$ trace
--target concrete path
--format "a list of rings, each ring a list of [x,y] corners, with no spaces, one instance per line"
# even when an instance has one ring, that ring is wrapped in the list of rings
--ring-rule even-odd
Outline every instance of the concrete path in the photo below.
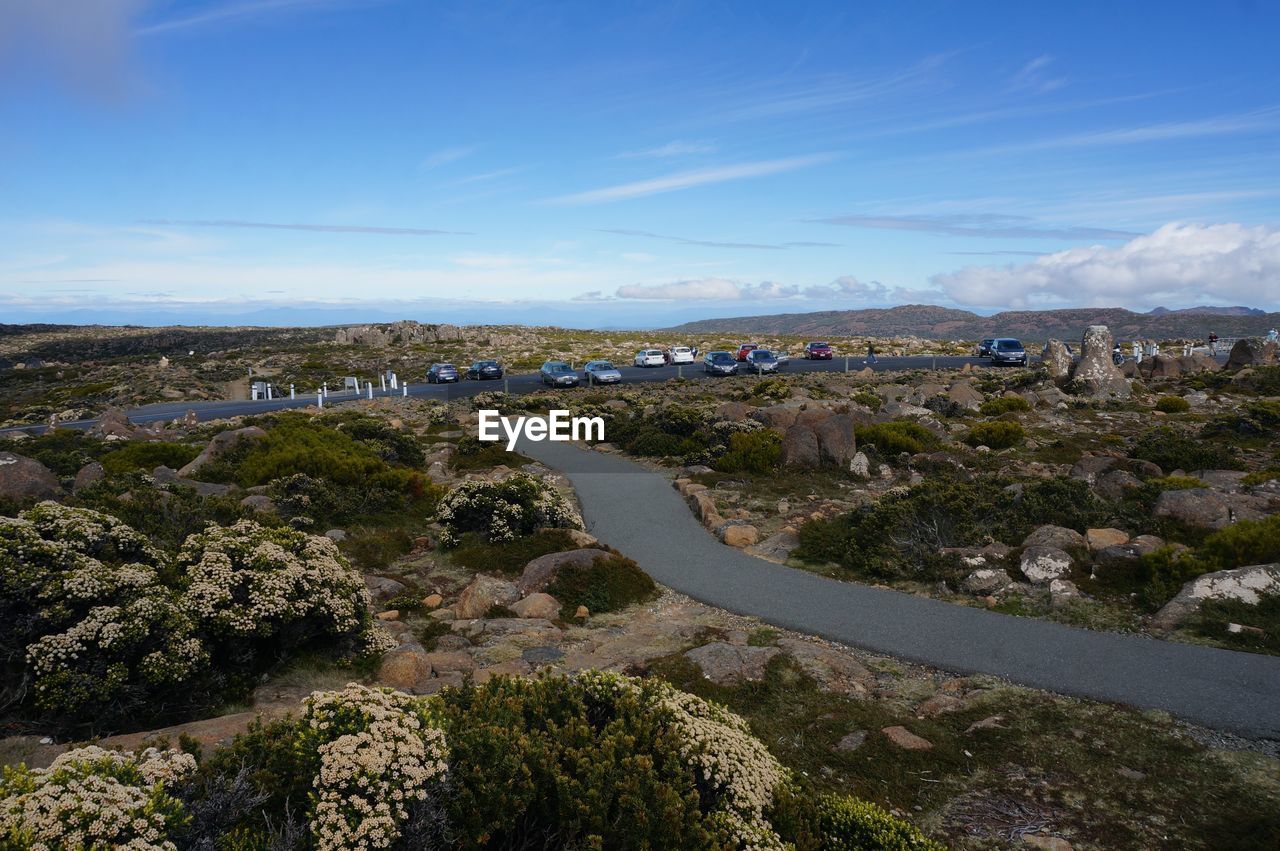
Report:
[[[781,626],[958,673],[985,673],[1063,694],[1164,710],[1193,722],[1254,736],[1280,739],[1280,658],[1080,629],[1031,618],[1019,618],[828,578],[758,559],[720,544],[702,527],[667,480],[627,460],[564,443],[522,441],[519,451],[567,474],[577,491],[589,532],[637,561],[655,580],[699,600]]]

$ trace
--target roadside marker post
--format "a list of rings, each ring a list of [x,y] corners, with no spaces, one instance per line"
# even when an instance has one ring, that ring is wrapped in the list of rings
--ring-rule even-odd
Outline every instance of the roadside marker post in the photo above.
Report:
[[[324,406],[324,395],[322,391],[317,391],[317,407],[322,410]]]
[[[295,391],[295,385],[291,383],[290,386],[290,399],[292,400],[296,398]]]
[[[384,392],[386,391],[386,379],[385,374],[380,377],[381,391]]]
[[[504,393],[509,394],[509,379],[504,377]]]
[[[408,389],[409,385],[407,383],[402,386],[402,396],[407,397],[408,395]]]
[[[682,379],[682,369],[683,369],[682,365],[678,365],[677,368],[677,377],[678,379]]]
[[[849,371],[849,358],[847,355],[844,359],[844,372],[847,374]]]
[[[373,397],[373,386],[371,380],[367,384],[367,398],[371,400]]]

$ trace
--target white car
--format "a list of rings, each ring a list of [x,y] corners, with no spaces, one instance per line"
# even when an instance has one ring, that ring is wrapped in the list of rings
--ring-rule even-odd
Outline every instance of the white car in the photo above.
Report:
[[[665,365],[666,361],[662,351],[657,349],[649,349],[638,352],[633,361],[634,365],[638,367],[660,367]]]
[[[669,350],[670,364],[691,364],[695,361],[692,349],[686,346],[676,346]]]

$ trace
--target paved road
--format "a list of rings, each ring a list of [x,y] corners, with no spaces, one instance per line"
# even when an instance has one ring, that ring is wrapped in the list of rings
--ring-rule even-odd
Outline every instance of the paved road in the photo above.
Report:
[[[200,421],[305,407],[316,403],[316,394],[312,388],[308,393],[299,392],[296,399],[193,401],[164,402],[139,407],[128,412],[130,420],[136,424],[170,421],[184,416],[191,409]],[[505,390],[512,393],[523,394],[546,389],[535,373],[510,374],[505,381],[472,381],[443,385],[431,385],[423,382],[409,384],[407,396],[444,400],[472,396],[482,391]],[[876,371],[896,371],[937,368],[958,368],[968,363],[978,367],[991,368],[989,362],[983,359],[953,356],[882,357],[871,368]],[[700,364],[651,368],[621,367],[624,384],[649,381],[664,381],[679,377],[719,380],[705,377]],[[864,367],[861,357],[846,359],[842,357],[827,361],[791,360],[783,368],[783,373],[856,371]],[[327,405],[344,403],[367,398],[367,393],[331,392],[325,401]],[[0,435],[16,431],[26,431],[37,434],[45,430],[44,423],[0,429]],[[60,427],[80,429],[88,428],[97,423],[96,419],[60,423]],[[401,397],[403,391],[382,391],[374,389],[373,398]]]
[[[522,441],[518,450],[566,473],[578,491],[589,532],[633,558],[657,581],[702,601],[789,628],[959,673],[983,672],[1058,693],[1160,709],[1201,724],[1259,737],[1280,738],[1280,658],[1079,629],[1046,621],[1009,616],[828,578],[758,559],[718,543],[693,516],[667,480],[627,460],[562,443]]]

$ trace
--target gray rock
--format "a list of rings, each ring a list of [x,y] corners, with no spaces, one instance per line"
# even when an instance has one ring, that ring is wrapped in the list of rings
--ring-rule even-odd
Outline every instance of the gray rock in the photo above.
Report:
[[[1064,384],[1069,380],[1073,361],[1072,356],[1063,342],[1056,339],[1050,339],[1046,345],[1042,354],[1042,362],[1051,380],[1056,384],[1060,385]]]
[[[864,453],[858,450],[850,460],[849,465],[849,472],[856,477],[866,479],[870,477],[870,462],[868,456]]]
[[[18,501],[51,499],[57,497],[62,490],[59,480],[54,473],[38,461],[10,452],[0,452],[0,496]]]
[[[232,448],[245,441],[257,441],[266,437],[266,430],[256,426],[249,426],[242,428],[221,432],[215,436],[198,456],[178,471],[178,475],[185,478],[194,475],[205,465],[223,456]]]
[[[1060,549],[1081,548],[1086,547],[1086,540],[1082,534],[1072,529],[1055,525],[1043,525],[1032,531],[1022,543],[1023,547],[1052,547]]]
[[[790,557],[791,552],[799,546],[800,541],[797,533],[789,529],[784,529],[770,536],[746,550],[752,554],[775,561],[784,562]]]
[[[526,596],[534,592],[543,591],[553,582],[559,570],[566,565],[590,566],[596,557],[609,557],[609,552],[594,548],[580,549],[547,554],[530,561],[524,568],[520,577],[516,584],[520,597]]]
[[[1219,529],[1241,520],[1260,520],[1268,515],[1269,504],[1264,498],[1241,494],[1225,494],[1209,488],[1164,491],[1157,499],[1153,511],[1154,516],[1171,518],[1195,527]]]
[[[1127,399],[1131,391],[1130,383],[1112,361],[1113,338],[1106,325],[1094,325],[1089,327],[1083,335],[1081,349],[1082,355],[1072,374],[1073,380],[1080,385],[1086,394],[1096,398],[1115,396]]]
[[[866,743],[868,732],[864,730],[857,730],[842,737],[836,744],[833,749],[839,752],[848,752],[856,750]]]
[[[782,651],[775,647],[742,647],[723,642],[714,642],[685,652],[685,657],[697,664],[706,678],[719,685],[730,685],[744,680],[758,681],[763,679],[767,664]]]
[[[473,580],[460,594],[454,610],[459,619],[481,618],[495,605],[509,606],[520,598],[521,594],[514,583],[481,574],[476,576]]]
[[[343,542],[348,536],[345,530],[338,528],[328,529],[324,534],[324,536],[335,542]]]
[[[82,467],[76,474],[73,485],[73,492],[78,492],[106,479],[105,469],[102,464],[96,461],[91,461]]]
[[[1229,569],[1203,575],[1185,584],[1178,594],[1153,617],[1153,625],[1163,629],[1171,629],[1196,612],[1206,600],[1236,600],[1249,605],[1257,605],[1263,597],[1280,594],[1280,562]]]
[[[981,568],[970,573],[962,582],[962,589],[969,593],[979,595],[991,595],[1003,590],[1014,582],[1005,569],[997,568]]]
[[[555,664],[564,658],[565,654],[560,648],[551,646],[542,646],[525,649],[521,654],[521,659],[533,667]]]
[[[407,586],[394,579],[373,575],[363,575],[364,582],[370,593],[371,600],[376,603],[382,603],[403,593],[407,590]]]
[[[243,498],[240,503],[240,506],[250,508],[259,513],[266,514],[273,514],[277,513],[277,507],[274,500],[264,494],[252,494]]]
[[[1225,372],[1234,372],[1243,368],[1277,363],[1277,345],[1273,343],[1264,343],[1260,340],[1255,338],[1242,338],[1234,344],[1229,354],[1227,362],[1223,368]]]
[[[559,616],[561,604],[554,596],[541,592],[534,592],[512,604],[510,608],[521,618],[530,618],[553,619]]]
[[[1069,576],[1073,565],[1071,557],[1064,551],[1056,547],[1044,546],[1032,546],[1026,548],[1021,557],[1020,570],[1033,585],[1047,585],[1053,580]]]
[[[233,488],[227,484],[201,482],[182,477],[179,473],[168,467],[162,465],[153,470],[152,475],[157,484],[166,484],[192,488],[201,497],[224,495]]]
[[[1099,476],[1095,484],[1096,491],[1105,498],[1115,501],[1123,499],[1127,491],[1142,487],[1142,481],[1126,470],[1113,469]]]

